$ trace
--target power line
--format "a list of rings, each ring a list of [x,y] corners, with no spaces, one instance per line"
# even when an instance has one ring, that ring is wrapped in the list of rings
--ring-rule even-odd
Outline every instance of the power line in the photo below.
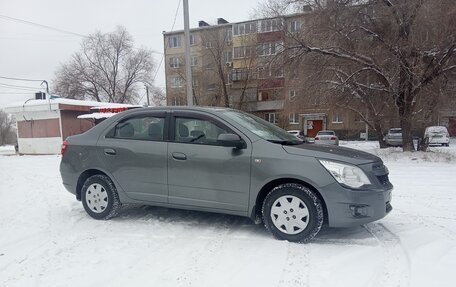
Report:
[[[0,76],[0,78],[5,79],[11,80],[24,81],[31,81],[42,82],[45,80],[40,79],[42,80],[35,79],[19,78],[10,77]]]
[[[0,92],[0,94],[13,95],[30,95],[34,93],[32,92],[29,93],[25,92]]]
[[[171,30],[172,32],[174,29],[177,18],[181,3],[181,0],[179,0],[177,8],[175,14]],[[163,62],[165,54],[163,53],[160,61],[155,74],[153,78],[153,80],[154,82]],[[139,105],[142,101],[144,97],[144,96],[140,98]]]
[[[24,86],[12,85],[1,83],[0,82],[0,86],[3,87],[10,89],[22,90],[29,91],[37,91],[42,90],[42,88],[34,87]]]
[[[0,18],[21,23],[30,25],[43,28],[50,30],[56,31],[62,33],[69,34],[75,36],[86,38],[88,36],[77,33],[61,29],[50,26],[45,25],[29,21],[17,18],[11,17],[5,15],[1,15],[0,13]]]

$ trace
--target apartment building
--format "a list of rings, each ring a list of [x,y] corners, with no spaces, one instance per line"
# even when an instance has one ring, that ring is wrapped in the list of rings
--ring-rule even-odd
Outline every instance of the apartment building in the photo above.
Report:
[[[286,16],[231,23],[222,18],[217,19],[217,24],[211,25],[204,21],[200,21],[198,27],[190,30],[190,42],[193,95],[195,104],[209,106],[228,106],[249,112],[261,117],[268,121],[288,130],[301,130],[309,137],[314,137],[319,130],[326,129],[334,130],[343,138],[359,138],[361,133],[365,131],[366,125],[357,114],[349,110],[336,108],[325,100],[325,91],[317,92],[308,88],[303,81],[307,74],[312,73],[312,67],[295,67],[280,57],[283,47],[293,45],[294,36],[305,28],[308,17],[312,17],[312,13],[305,12]],[[163,32],[164,42],[167,105],[186,105],[184,41],[184,31]],[[399,126],[396,114],[384,114],[390,120],[385,128]]]

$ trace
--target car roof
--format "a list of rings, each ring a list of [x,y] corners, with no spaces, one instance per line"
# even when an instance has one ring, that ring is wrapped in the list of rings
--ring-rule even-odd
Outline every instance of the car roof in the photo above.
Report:
[[[163,111],[179,110],[200,111],[223,111],[234,110],[229,108],[221,107],[200,106],[190,106],[192,107],[186,106],[164,106],[160,107],[145,107],[134,109],[136,111],[158,110]]]
[[[444,126],[430,126],[426,128],[427,131],[442,132],[446,132],[447,130],[448,129]]]

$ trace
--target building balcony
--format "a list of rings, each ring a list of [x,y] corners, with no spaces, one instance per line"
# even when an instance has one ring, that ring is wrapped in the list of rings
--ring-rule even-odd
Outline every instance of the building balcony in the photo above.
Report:
[[[249,102],[245,104],[245,110],[248,112],[269,111],[274,110],[279,110],[283,109],[284,104],[284,100],[273,100],[269,101],[265,101]]]

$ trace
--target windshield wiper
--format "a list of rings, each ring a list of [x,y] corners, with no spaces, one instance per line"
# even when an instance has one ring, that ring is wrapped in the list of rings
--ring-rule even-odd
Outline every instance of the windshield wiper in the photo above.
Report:
[[[285,145],[298,145],[303,143],[302,141],[296,140],[267,140],[267,141],[278,144]]]

